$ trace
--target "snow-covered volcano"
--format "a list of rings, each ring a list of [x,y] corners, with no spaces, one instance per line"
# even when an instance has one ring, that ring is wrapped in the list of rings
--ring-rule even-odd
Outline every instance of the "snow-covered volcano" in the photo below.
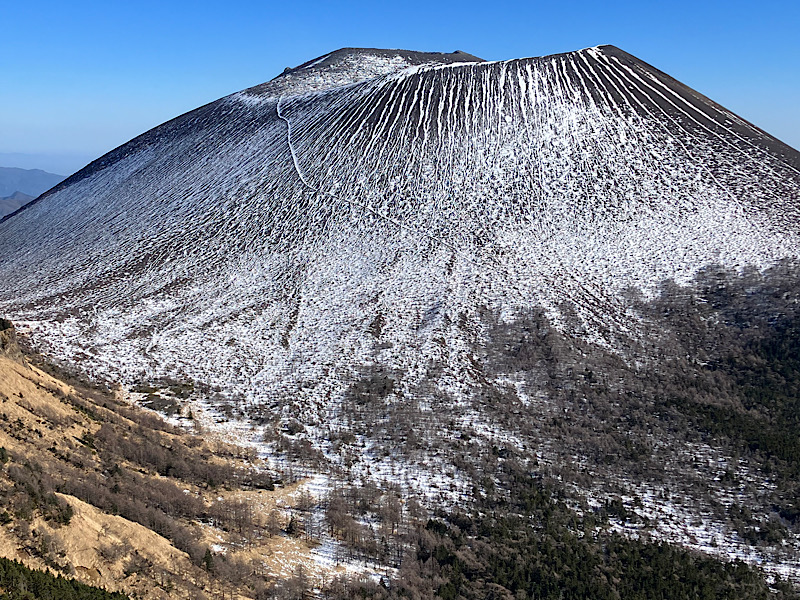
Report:
[[[800,154],[670,77],[615,47],[603,46],[560,55],[488,63],[464,53],[445,54],[343,49],[287,71],[268,83],[225,97],[158,127],[104,156],[0,224],[0,313],[31,326],[34,343],[60,359],[81,361],[93,372],[130,382],[165,377],[203,382],[245,402],[294,398],[311,418],[341,394],[350,375],[377,362],[401,373],[399,389],[419,383],[433,358],[447,366],[438,383],[454,392],[471,377],[474,354],[481,343],[481,311],[489,310],[509,322],[518,312],[540,306],[558,329],[609,348],[617,335],[637,336],[637,318],[623,300],[632,287],[649,294],[665,279],[687,282],[705,265],[765,267],[800,252]]]
[[[0,223],[0,314],[28,327],[32,343],[53,358],[116,381],[193,391],[192,407],[230,409],[244,420],[231,423],[268,453],[329,473],[390,481],[438,502],[466,502],[493,488],[499,460],[517,460],[522,471],[549,477],[585,511],[625,504],[615,528],[765,565],[800,582],[800,507],[796,503],[796,408],[791,394],[800,317],[800,154],[706,98],[617,48],[605,46],[561,55],[488,63],[463,53],[441,54],[380,50],[339,50],[170,121],[104,156]],[[759,519],[743,522],[741,505]]]

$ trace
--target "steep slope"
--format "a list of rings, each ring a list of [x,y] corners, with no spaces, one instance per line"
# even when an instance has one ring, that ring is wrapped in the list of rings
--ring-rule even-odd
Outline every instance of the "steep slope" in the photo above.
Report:
[[[0,322],[0,418],[5,425],[0,430],[0,557],[10,557],[36,569],[55,571],[70,578],[142,598],[199,598],[233,593],[239,598],[299,598],[314,588],[325,597],[447,597],[454,590],[467,598],[519,587],[521,567],[537,596],[635,598],[639,589],[668,598],[696,598],[700,589],[708,597],[797,598],[790,585],[765,581],[763,573],[738,563],[724,563],[676,548],[640,541],[629,541],[603,528],[594,536],[577,536],[576,525],[586,532],[594,521],[606,522],[615,505],[606,506],[599,515],[582,514],[569,507],[538,480],[524,478],[512,461],[498,462],[496,476],[501,490],[510,476],[521,489],[509,500],[488,491],[485,501],[496,526],[481,522],[481,513],[437,513],[434,519],[412,501],[401,504],[396,496],[370,484],[337,489],[322,498],[313,496],[314,482],[287,484],[273,491],[245,489],[248,451],[216,442],[207,430],[202,441],[121,400],[119,395],[54,376],[33,365],[40,357],[22,354],[9,321]],[[0,560],[0,590],[33,590],[29,582],[19,583]],[[363,573],[372,573],[380,561],[392,565],[380,572],[398,575],[388,590]],[[209,462],[219,468],[202,476],[217,483],[197,484],[197,466]],[[201,554],[182,552],[193,538]],[[176,544],[174,527],[189,535]],[[170,487],[179,497],[164,498]],[[215,550],[202,555],[203,543]],[[162,518],[151,510],[156,500]],[[178,517],[195,512],[195,520]],[[549,538],[541,535],[541,526],[546,526]]]
[[[284,533],[291,518],[298,518],[301,497],[308,493],[301,482],[288,482],[274,490],[271,474],[258,470],[251,451],[222,443],[210,432],[192,434],[168,425],[154,414],[129,404],[130,397],[57,377],[51,366],[21,352],[11,323],[0,318],[0,557],[15,559],[33,569],[49,569],[85,583],[147,599],[200,598],[217,594],[222,589],[241,598],[260,598],[277,583],[291,578],[293,566],[305,565],[309,582],[329,581],[338,571],[317,561],[306,538]],[[0,593],[13,591],[0,576]],[[198,429],[203,418],[197,414],[195,423]]]
[[[193,382],[197,400],[251,420],[237,431],[274,452],[311,467],[403,483],[431,499],[454,503],[468,499],[475,482],[491,482],[495,462],[514,459],[559,481],[581,497],[587,511],[615,498],[627,506],[616,527],[654,536],[729,557],[740,555],[797,578],[800,541],[792,497],[797,483],[796,435],[791,437],[795,367],[775,359],[774,348],[793,347],[800,233],[800,154],[653,67],[613,47],[604,46],[561,55],[487,63],[465,56],[350,49],[333,53],[163,124],[96,161],[0,224],[0,310],[27,324],[35,345],[55,358],[79,363],[94,375],[132,383]],[[774,516],[785,541],[748,541],[746,531],[766,531]],[[741,505],[758,507],[760,518],[736,529]],[[759,385],[747,387],[731,364],[757,372]],[[775,471],[779,482],[762,484]]]

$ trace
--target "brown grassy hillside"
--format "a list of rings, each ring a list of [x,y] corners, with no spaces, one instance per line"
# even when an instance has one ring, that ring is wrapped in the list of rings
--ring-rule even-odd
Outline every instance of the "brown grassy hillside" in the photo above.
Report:
[[[48,568],[87,582],[141,598],[268,597],[276,580],[290,577],[300,563],[313,569],[308,543],[285,532],[302,485],[275,486],[271,476],[250,452],[207,436],[203,439],[167,424],[155,414],[125,403],[120,392],[91,387],[56,373],[55,369],[20,351],[11,323],[2,322],[0,336],[0,556],[17,559],[32,568]]]

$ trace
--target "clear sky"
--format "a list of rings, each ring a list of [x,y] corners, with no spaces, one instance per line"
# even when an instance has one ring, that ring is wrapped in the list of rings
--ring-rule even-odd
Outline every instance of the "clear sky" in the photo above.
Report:
[[[67,174],[149,128],[219,97],[273,78],[288,66],[295,66],[339,47],[376,47],[449,52],[458,49],[492,60],[544,55],[609,43],[632,53],[701,92],[794,147],[800,149],[800,3],[795,0],[721,1],[687,0],[626,2],[466,0],[458,2],[403,0],[397,2],[237,1],[172,0],[86,1],[0,0],[0,166],[22,166]]]

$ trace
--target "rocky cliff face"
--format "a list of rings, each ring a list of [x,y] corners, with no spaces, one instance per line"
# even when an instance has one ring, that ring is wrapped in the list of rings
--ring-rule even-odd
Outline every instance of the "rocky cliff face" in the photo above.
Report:
[[[17,362],[25,362],[17,342],[16,330],[12,322],[6,319],[0,318],[0,354],[8,358]]]

